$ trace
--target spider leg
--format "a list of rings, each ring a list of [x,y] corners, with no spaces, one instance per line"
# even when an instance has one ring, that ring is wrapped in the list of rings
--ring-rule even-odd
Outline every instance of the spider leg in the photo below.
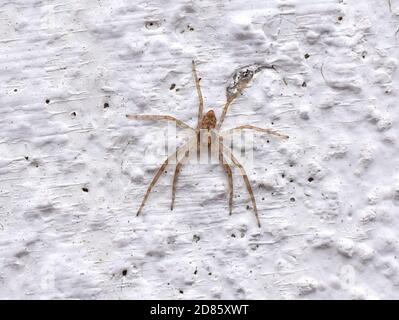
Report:
[[[200,80],[197,75],[196,69],[195,62],[196,61],[192,60],[192,70],[195,82],[197,92],[198,96],[199,102],[198,119],[197,128],[199,128],[201,120],[203,116],[203,109],[204,103],[200,85]]]
[[[153,187],[156,183],[162,174],[168,163],[169,158],[168,157],[158,170],[156,174],[150,184],[148,188],[140,206],[136,215],[138,217],[142,210],[148,197]]]
[[[137,217],[140,214],[143,208],[152,189],[155,185],[159,179],[169,162],[173,157],[178,156],[178,152],[182,149],[187,147],[189,143],[188,143],[183,146],[179,148],[177,148],[175,152],[170,155],[163,163],[158,170],[152,180],[148,188],[140,206],[136,215]]]
[[[254,195],[249,179],[244,168],[243,167],[237,160],[232,153],[232,152],[225,148],[223,148],[224,151],[227,155],[231,159],[233,163],[240,171],[247,189],[251,199],[253,205],[255,216],[257,221],[258,227],[261,227],[260,221],[259,219],[258,212]]]
[[[288,139],[289,137],[288,135],[282,134],[274,130],[266,128],[262,128],[250,125],[243,125],[227,130],[226,130],[220,133],[220,135],[228,135],[236,131],[238,131],[248,129],[260,132],[265,133],[276,136],[283,139]]]
[[[182,162],[178,162],[176,166],[173,180],[172,193],[171,210],[173,210],[174,206],[176,191],[176,187],[178,176],[180,173],[181,168],[183,165],[183,163]]]
[[[233,194],[233,179],[231,167],[230,168],[229,164],[225,163],[223,155],[222,146],[223,146],[222,141],[222,137],[220,137],[219,140],[219,161],[222,166],[226,174],[228,179],[229,201],[229,211],[230,215],[232,214]]]
[[[125,116],[129,119],[136,120],[140,120],[159,121],[173,121],[179,126],[187,129],[194,130],[193,128],[188,125],[184,122],[174,117],[167,115],[152,115],[134,114],[130,114]]]
[[[189,151],[186,151],[184,158],[179,161],[178,162],[176,166],[173,179],[172,192],[171,210],[173,210],[174,206],[176,191],[177,182],[181,169],[183,165],[183,162],[186,157],[188,157]]]
[[[220,129],[223,123],[229,107],[244,90],[248,85],[251,79],[251,78],[247,80],[243,80],[237,84],[236,90],[235,93],[232,94],[227,97],[227,100],[224,106],[219,122],[217,125],[217,130],[221,130]]]
[[[241,74],[243,76],[238,78],[232,87],[228,87],[226,96],[227,96],[226,102],[223,109],[219,122],[216,128],[219,131],[223,123],[229,107],[241,94],[249,84],[255,74],[261,70],[266,68],[276,70],[274,65],[268,66],[270,65],[263,65],[249,73],[247,73],[249,70]],[[233,90],[229,92],[229,89],[233,89]]]

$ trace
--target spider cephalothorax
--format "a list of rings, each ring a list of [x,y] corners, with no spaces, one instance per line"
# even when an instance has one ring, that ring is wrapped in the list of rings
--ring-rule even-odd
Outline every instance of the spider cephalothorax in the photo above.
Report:
[[[210,130],[215,128],[217,123],[217,120],[215,114],[213,110],[209,110],[203,117],[200,124],[200,129],[205,129]]]
[[[244,125],[221,132],[219,132],[229,107],[232,103],[243,91],[248,85],[250,81],[256,73],[265,68],[274,69],[274,66],[261,65],[253,69],[253,67],[246,67],[237,72],[233,76],[233,83],[228,86],[226,90],[226,101],[219,122],[217,120],[214,111],[210,110],[203,116],[203,99],[200,84],[200,80],[197,75],[194,61],[192,61],[192,69],[199,101],[198,119],[196,129],[192,128],[184,122],[171,116],[165,115],[126,115],[128,119],[155,120],[160,120],[173,121],[179,126],[193,131],[197,146],[197,150],[199,153],[200,135],[200,131],[207,130],[208,139],[206,139],[210,148],[211,138],[210,133],[215,137],[218,144],[219,160],[228,178],[229,196],[229,211],[232,215],[233,193],[233,179],[231,166],[236,167],[240,172],[250,196],[258,226],[260,227],[260,222],[255,199],[249,179],[244,168],[237,160],[230,149],[226,148],[223,144],[223,136],[229,135],[237,131],[247,129],[270,134],[285,139],[289,137],[267,128],[261,128],[250,125]],[[173,179],[171,211],[173,210],[176,192],[176,186],[178,177],[185,160],[189,155],[189,150],[194,141],[190,141],[175,150],[162,164],[153,178],[138,210],[137,216],[140,214],[152,189],[164,171],[167,165],[176,157],[177,162]],[[229,163],[224,160],[229,158]]]

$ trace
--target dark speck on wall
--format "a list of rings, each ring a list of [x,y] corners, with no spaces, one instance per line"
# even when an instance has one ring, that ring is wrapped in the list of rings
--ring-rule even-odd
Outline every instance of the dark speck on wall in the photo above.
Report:
[[[90,190],[86,187],[83,187],[82,190],[83,192],[87,192]]]

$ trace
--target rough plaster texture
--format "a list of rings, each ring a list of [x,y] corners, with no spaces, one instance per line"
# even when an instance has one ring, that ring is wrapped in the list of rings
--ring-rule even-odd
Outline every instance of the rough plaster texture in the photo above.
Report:
[[[398,250],[399,206],[398,126],[398,50],[399,0],[304,0],[160,1],[97,0],[81,1],[9,0],[0,3],[0,109],[0,298],[165,299],[363,299],[399,297]],[[182,169],[174,212],[170,211],[172,168],[168,169],[151,195],[141,218],[134,215],[157,166],[163,159],[143,157],[148,151],[163,148],[164,123],[127,121],[125,113],[170,114],[195,126],[197,103],[190,67],[192,58],[197,60],[207,108],[213,107],[219,117],[225,98],[225,89],[233,71],[242,66],[255,63],[273,63],[279,71],[261,71],[229,112],[224,128],[246,123],[272,128],[291,135],[288,143],[257,134],[254,149],[254,166],[248,170],[260,211],[262,229],[256,226],[250,201],[239,175],[234,176],[235,192],[233,216],[228,215],[227,182],[222,169],[216,165],[187,166]]]

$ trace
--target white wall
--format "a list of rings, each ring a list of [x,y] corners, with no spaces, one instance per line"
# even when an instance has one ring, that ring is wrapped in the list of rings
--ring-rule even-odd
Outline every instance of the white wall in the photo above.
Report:
[[[58,1],[14,1],[0,4],[0,123],[0,298],[100,298],[233,299],[398,298],[398,216],[399,194],[397,120],[399,1],[366,0],[362,1],[343,0],[269,1],[259,0],[205,1],[74,1],[64,4]],[[235,69],[254,63],[273,63],[278,71],[266,70],[256,75],[251,85],[232,107],[224,125],[225,129],[246,123],[275,129],[290,135],[288,143],[262,135],[255,135],[254,164],[248,171],[259,209],[262,227],[257,228],[249,198],[239,175],[234,176],[235,190],[233,216],[228,216],[227,181],[222,169],[216,165],[185,166],[179,181],[175,211],[170,211],[172,166],[151,193],[141,218],[135,214],[156,167],[150,160],[161,163],[163,158],[149,159],[143,155],[163,148],[164,123],[128,121],[125,113],[148,113],[173,115],[195,127],[197,99],[191,73],[191,59],[197,61],[207,109],[212,107],[219,118],[225,98],[225,89]]]

